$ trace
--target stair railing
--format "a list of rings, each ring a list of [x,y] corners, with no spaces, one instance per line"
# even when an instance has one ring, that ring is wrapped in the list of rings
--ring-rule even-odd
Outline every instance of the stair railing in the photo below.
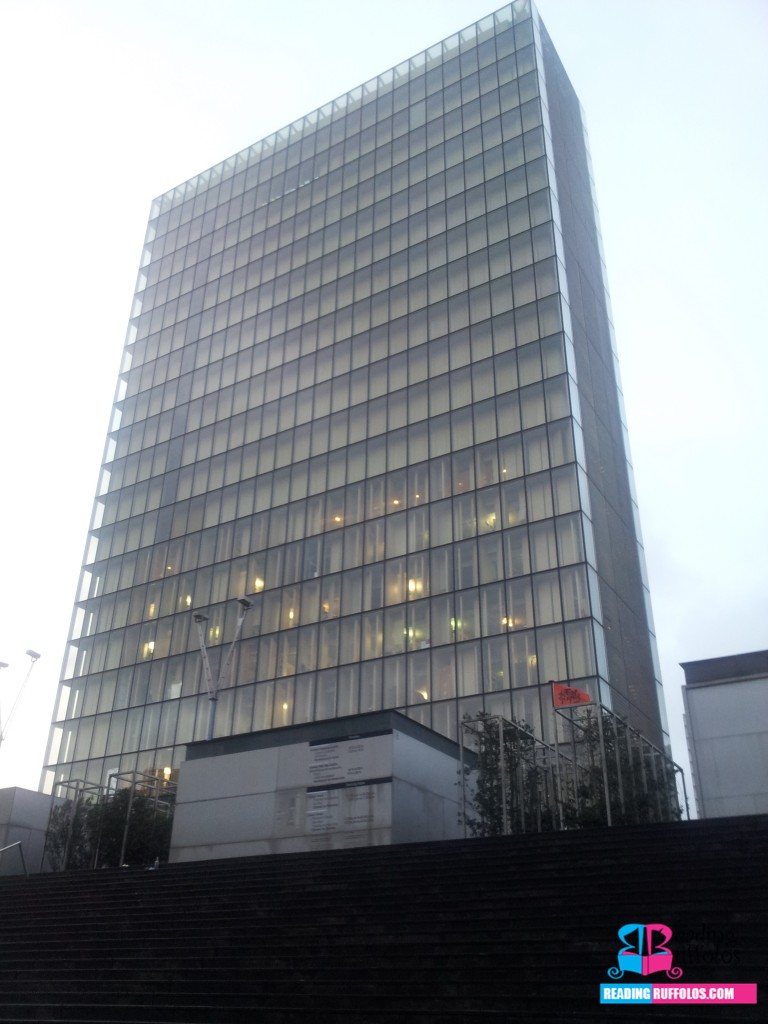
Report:
[[[18,847],[20,857],[25,876],[29,878],[29,873],[26,864],[23,851],[23,846],[21,840],[1,848],[0,849],[0,859],[5,852]]]

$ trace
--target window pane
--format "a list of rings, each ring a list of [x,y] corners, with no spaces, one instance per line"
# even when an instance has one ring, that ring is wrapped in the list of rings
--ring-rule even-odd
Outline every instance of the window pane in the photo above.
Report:
[[[509,645],[512,681],[513,687],[521,687],[532,686],[538,683],[538,671],[535,638],[533,629],[519,634],[510,634],[509,639]]]
[[[538,574],[533,577],[533,586],[536,622],[539,626],[561,621],[562,613],[558,572],[553,572]]]
[[[586,573],[584,565],[578,565],[560,570],[563,607],[563,619],[574,619],[589,616],[589,600]]]
[[[502,554],[502,538],[500,532],[480,538],[478,542],[479,566],[479,583],[490,583],[503,578],[504,572],[504,562]]]
[[[505,636],[497,636],[483,641],[483,688],[486,692],[503,690],[510,688],[509,667],[509,656],[507,640]]]
[[[557,567],[557,554],[555,536],[555,525],[553,521],[532,524],[529,529],[531,552],[532,567],[535,572]]]
[[[539,664],[539,681],[558,680],[568,679],[565,655],[565,649],[562,626],[553,626],[536,630]]]
[[[461,644],[456,648],[459,692],[461,696],[472,695],[481,692],[482,687],[481,662],[481,647],[479,643]]]

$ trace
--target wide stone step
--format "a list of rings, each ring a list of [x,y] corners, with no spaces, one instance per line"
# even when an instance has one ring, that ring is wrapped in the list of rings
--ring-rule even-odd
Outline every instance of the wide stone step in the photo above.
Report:
[[[692,1021],[726,1016],[729,1021],[764,1019],[764,1007],[600,1007],[597,992],[620,948],[616,929],[630,921],[665,921],[677,936],[697,928],[730,929],[739,956],[736,964],[698,962],[673,935],[672,946],[690,981],[764,983],[768,974],[768,889],[763,882],[768,842],[768,817],[554,834],[165,865],[155,872],[135,868],[0,880],[0,1021],[116,1022],[256,1024],[460,1024],[529,1021]],[[723,950],[705,937],[695,944],[695,954]]]

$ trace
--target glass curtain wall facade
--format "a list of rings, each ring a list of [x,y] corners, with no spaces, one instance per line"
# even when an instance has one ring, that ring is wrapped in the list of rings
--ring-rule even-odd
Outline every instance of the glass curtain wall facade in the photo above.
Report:
[[[193,613],[202,613],[214,677],[232,639],[242,596],[253,602],[217,707],[214,735],[222,736],[392,707],[453,738],[463,715],[485,711],[527,721],[542,738],[552,738],[550,679],[568,680],[614,707],[656,743],[663,741],[657,682],[584,134],[578,104],[534,9],[519,0],[159,198],[153,204],[43,777],[45,787],[74,778],[104,785],[111,772],[178,768],[187,742],[206,737],[209,707]]]

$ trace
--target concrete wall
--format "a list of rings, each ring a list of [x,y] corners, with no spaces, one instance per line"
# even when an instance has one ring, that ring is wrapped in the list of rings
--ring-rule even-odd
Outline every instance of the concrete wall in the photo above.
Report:
[[[51,805],[51,796],[42,793],[16,787],[0,789],[0,849],[18,842],[22,843],[24,861],[29,873],[38,873],[40,869]],[[0,855],[0,875],[23,873],[22,861],[16,848]]]
[[[697,801],[701,817],[715,817],[768,812],[768,678],[725,682],[711,685],[687,686],[683,688],[687,711],[687,728],[692,765],[695,775]]]
[[[394,758],[392,842],[396,843],[428,840],[438,840],[463,837],[463,831],[459,823],[459,807],[461,798],[460,779],[457,760],[447,754],[426,747],[414,738],[395,731],[394,736]]]
[[[340,848],[459,837],[456,759],[395,730],[384,733],[315,741],[291,742],[288,736],[284,745],[188,760],[181,767],[170,857],[171,862],[226,857]]]

